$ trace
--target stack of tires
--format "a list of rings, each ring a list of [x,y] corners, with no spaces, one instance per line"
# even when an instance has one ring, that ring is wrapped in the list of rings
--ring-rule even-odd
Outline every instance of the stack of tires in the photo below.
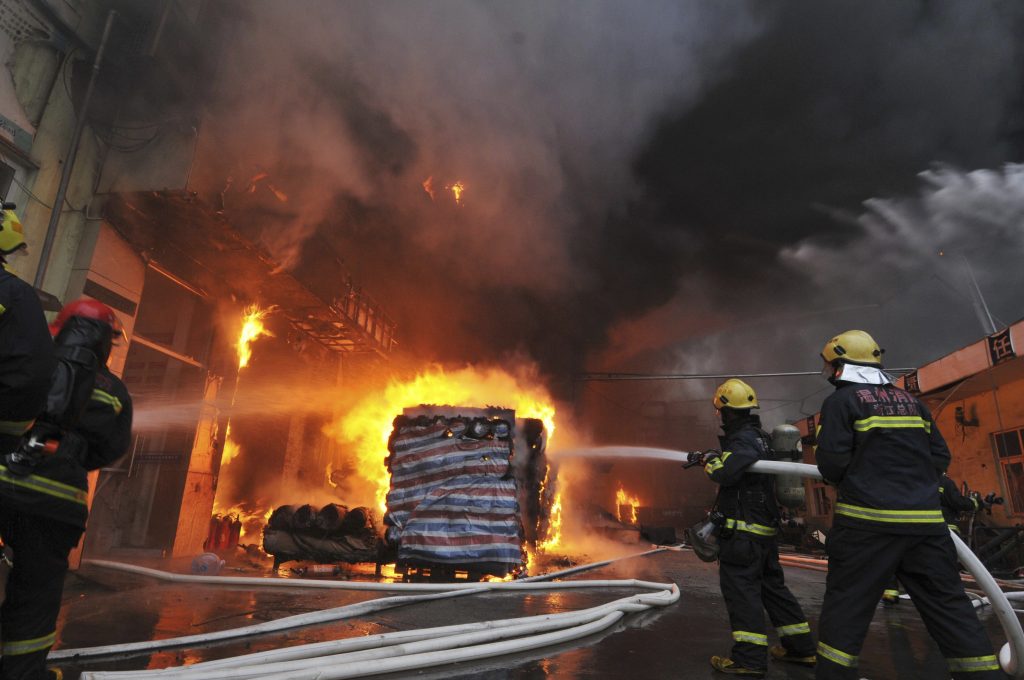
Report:
[[[287,505],[278,507],[271,515],[263,534],[263,550],[275,558],[275,568],[282,563],[295,560],[309,561],[319,563],[353,563],[377,561],[379,544],[377,523],[373,513],[369,508],[361,507],[350,509],[342,505],[332,503],[319,508],[309,505]]]

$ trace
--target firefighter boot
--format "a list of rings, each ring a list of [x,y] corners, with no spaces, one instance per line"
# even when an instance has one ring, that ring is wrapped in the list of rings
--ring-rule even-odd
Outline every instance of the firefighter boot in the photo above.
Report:
[[[883,593],[882,604],[887,607],[897,606],[900,602],[900,595],[898,590],[892,589],[886,589]]]
[[[739,675],[762,678],[766,675],[766,669],[759,669],[749,668],[739,665],[728,657],[712,656],[710,662],[713,668],[718,671],[726,674]]]
[[[800,656],[793,654],[783,646],[779,645],[774,645],[769,650],[770,657],[776,661],[791,663],[806,666],[815,666],[816,662],[816,654],[812,654],[808,656]]]

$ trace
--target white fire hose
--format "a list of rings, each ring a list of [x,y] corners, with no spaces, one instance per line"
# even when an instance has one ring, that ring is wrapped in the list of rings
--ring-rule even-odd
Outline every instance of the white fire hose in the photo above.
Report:
[[[431,594],[391,597],[290,617],[235,629],[169,639],[88,648],[59,650],[48,655],[50,660],[129,656],[172,648],[203,645],[220,640],[240,638],[325,622],[412,603],[492,591],[534,591],[597,588],[636,588],[657,592],[627,597],[577,612],[481,622],[332,641],[284,648],[180,667],[151,670],[82,673],[83,680],[153,678],[186,678],[190,680],[229,678],[348,678],[404,671],[521,652],[574,640],[612,627],[624,614],[670,605],[680,598],[677,585],[636,580],[591,580],[548,583],[543,581],[603,566],[619,560],[662,552],[663,548],[603,561],[517,581],[450,584],[420,584],[323,581],[299,579],[199,576],[171,573],[113,562],[90,561],[94,565],[181,583],[274,587],[306,587],[363,590],[400,590],[435,591]]]

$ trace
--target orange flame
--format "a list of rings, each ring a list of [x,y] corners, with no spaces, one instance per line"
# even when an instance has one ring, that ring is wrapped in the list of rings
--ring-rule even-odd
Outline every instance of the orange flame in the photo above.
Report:
[[[425,192],[430,196],[431,200],[435,200],[436,193],[433,184],[433,177],[429,175],[427,179],[422,182],[422,186]]]
[[[446,185],[446,189],[452,192],[456,204],[461,205],[462,201],[462,196],[466,188],[465,184],[461,181],[456,181],[456,182]]]
[[[222,466],[227,465],[234,459],[237,457],[240,452],[240,448],[239,444],[231,439],[231,424],[229,420],[225,430],[225,439],[221,461]]]
[[[562,516],[562,496],[559,491],[554,498],[550,511],[548,527],[545,538],[537,544],[537,548],[538,552],[547,552],[559,547],[561,542]]]
[[[405,382],[393,381],[380,393],[368,395],[345,416],[325,428],[326,433],[351,446],[358,460],[357,474],[371,484],[375,490],[376,505],[382,513],[386,510],[385,498],[390,485],[390,478],[384,462],[388,454],[387,443],[392,430],[392,422],[405,408],[428,404],[480,407],[496,404],[515,409],[517,418],[537,418],[543,421],[550,441],[555,429],[553,400],[542,386],[526,383],[526,378],[517,378],[499,368],[481,368],[469,367],[449,372],[439,366],[434,366]]]
[[[625,522],[622,516],[622,506],[630,506],[630,523],[634,524],[638,524],[638,509],[641,503],[638,497],[629,495],[620,484],[618,491],[616,493],[616,513],[617,519],[621,522]]]
[[[236,345],[239,361],[239,369],[246,368],[252,356],[251,344],[261,336],[274,336],[267,328],[264,323],[265,318],[277,308],[273,307],[261,308],[255,303],[244,309],[243,324]]]
[[[289,198],[286,193],[276,188],[274,185],[268,184],[269,189],[280,202],[284,203],[288,202]]]

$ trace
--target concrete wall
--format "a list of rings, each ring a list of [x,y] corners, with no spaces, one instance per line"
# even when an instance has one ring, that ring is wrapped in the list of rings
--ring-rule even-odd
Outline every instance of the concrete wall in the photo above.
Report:
[[[1005,505],[994,508],[991,518],[993,525],[1011,525],[1024,521],[1024,514],[1013,514],[1006,484],[993,443],[992,433],[1008,430],[1024,428],[1024,381],[1019,380],[965,399],[951,398],[935,418],[953,454],[949,474],[958,484],[966,481],[969,487],[984,494],[994,491],[1008,499]],[[955,415],[957,406],[962,407],[969,420],[973,415],[978,420],[978,426],[963,426],[956,422]]]
[[[30,162],[37,167],[28,184],[33,197],[23,206],[19,206],[28,245],[28,257],[15,260],[15,273],[31,281],[37,268],[42,245],[76,120],[76,115],[64,80],[66,65],[52,54],[39,53],[49,48],[26,49],[18,50],[12,71],[19,99],[31,114],[41,109],[36,132],[29,155]],[[93,199],[93,188],[98,178],[102,157],[100,146],[87,128],[82,137],[61,216],[47,275],[43,289],[65,300],[72,271],[90,227],[98,229],[98,219],[90,211]],[[39,102],[44,99],[45,106],[40,107]]]

